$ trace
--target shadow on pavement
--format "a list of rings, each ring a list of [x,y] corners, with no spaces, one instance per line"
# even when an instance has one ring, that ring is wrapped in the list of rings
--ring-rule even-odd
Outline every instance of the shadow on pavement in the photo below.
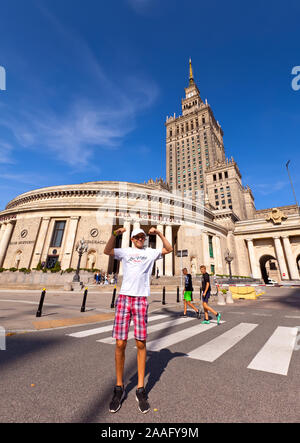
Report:
[[[264,296],[265,300],[267,300],[266,303],[270,302],[275,305],[277,304],[278,306],[283,308],[284,310],[284,307],[289,307],[293,308],[300,309],[300,288],[296,289],[290,290],[289,294],[281,295],[275,294],[277,295],[269,294]],[[270,298],[269,300],[267,299]]]
[[[145,387],[146,392],[149,393],[160,379],[168,364],[172,359],[179,357],[186,356],[186,354],[178,352],[173,353],[168,349],[163,349],[158,352],[151,351],[147,351],[147,356],[149,356],[147,359],[146,368],[145,379],[149,373],[148,383]],[[137,371],[131,378],[128,385],[126,387],[126,394],[128,395],[129,392],[137,387],[138,377]]]
[[[38,337],[32,334],[17,334],[10,337],[6,337],[6,351],[0,351],[0,366],[2,370],[5,366],[16,365],[14,364],[22,365],[22,360],[30,358],[35,354],[40,353],[45,354],[49,348],[58,346],[61,340],[58,338],[50,338],[49,335],[46,337],[41,335]]]
[[[93,399],[91,399],[89,408],[76,414],[76,419],[72,421],[78,423],[111,422],[113,415],[109,411],[109,404],[112,397],[114,384],[106,387],[100,398],[98,396]],[[159,352],[147,351],[146,374],[150,374],[146,388],[147,393],[151,390],[159,380],[162,374],[170,361],[174,358],[187,355],[183,353],[171,353],[168,349],[164,349]],[[133,389],[137,387],[137,369],[136,354],[129,363],[125,353],[125,368],[124,373],[126,379],[126,374],[132,374],[134,371],[134,375],[130,377],[129,385],[125,385],[126,395]],[[173,327],[171,326],[164,329],[154,338],[158,339],[172,332]],[[178,318],[178,311],[173,311],[167,308],[162,310],[163,313],[168,313]]]

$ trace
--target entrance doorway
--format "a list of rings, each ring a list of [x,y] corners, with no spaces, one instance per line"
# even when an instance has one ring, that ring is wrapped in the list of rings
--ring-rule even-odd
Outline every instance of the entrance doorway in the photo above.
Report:
[[[279,282],[280,278],[278,263],[276,258],[270,255],[264,255],[259,259],[262,277],[265,283],[267,284],[269,279],[272,279],[278,282]]]
[[[46,268],[49,269],[55,268],[54,267],[55,265],[58,260],[59,256],[58,255],[54,255],[50,256],[50,254],[47,258],[46,264]]]

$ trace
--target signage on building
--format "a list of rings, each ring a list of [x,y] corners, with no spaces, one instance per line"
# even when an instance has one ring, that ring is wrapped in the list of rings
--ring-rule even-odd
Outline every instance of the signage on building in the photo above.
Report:
[[[177,253],[177,257],[187,257],[188,255],[188,250],[178,250]]]

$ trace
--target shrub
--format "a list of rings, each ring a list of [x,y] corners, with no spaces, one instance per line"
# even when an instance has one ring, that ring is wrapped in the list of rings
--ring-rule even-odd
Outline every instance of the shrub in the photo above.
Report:
[[[1,267],[0,270],[0,272],[2,272],[6,270],[6,269]]]
[[[18,271],[17,270],[17,268],[13,267],[9,269],[9,271],[14,272]]]
[[[61,270],[61,266],[59,261],[57,261],[52,269],[49,270],[53,273],[60,272]]]
[[[21,268],[20,267],[19,272],[22,272],[28,274],[32,271],[31,270],[26,268]]]
[[[39,271],[42,270],[42,265],[40,260],[36,268],[34,269]]]

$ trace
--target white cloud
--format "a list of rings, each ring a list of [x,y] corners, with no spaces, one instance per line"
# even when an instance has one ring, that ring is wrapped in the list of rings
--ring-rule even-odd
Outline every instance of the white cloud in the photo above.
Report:
[[[0,164],[12,164],[14,163],[14,159],[12,157],[13,146],[10,144],[6,142],[0,140]]]
[[[253,184],[252,187],[257,192],[264,196],[273,194],[274,193],[280,191],[290,183],[286,181],[279,180],[279,181],[273,183]]]
[[[152,2],[153,4],[153,0],[127,0],[129,5],[138,13],[143,13],[147,12],[151,4]]]
[[[156,84],[143,76],[124,76],[119,79],[113,79],[107,75],[94,54],[85,41],[79,34],[63,24],[50,12],[44,6],[39,8],[66,45],[78,63],[79,72],[84,72],[86,82],[90,84],[89,97],[78,96],[71,91],[64,97],[66,105],[64,111],[57,107],[55,102],[51,107],[48,93],[49,85],[40,86],[40,97],[44,97],[45,104],[34,106],[34,98],[25,102],[22,108],[18,110],[6,107],[0,119],[0,123],[11,131],[21,147],[34,150],[43,150],[73,168],[85,168],[90,166],[92,155],[96,148],[109,149],[113,150],[122,144],[124,137],[136,128],[136,119],[140,112],[151,107],[158,97],[158,88]],[[95,91],[93,97],[91,91]]]

